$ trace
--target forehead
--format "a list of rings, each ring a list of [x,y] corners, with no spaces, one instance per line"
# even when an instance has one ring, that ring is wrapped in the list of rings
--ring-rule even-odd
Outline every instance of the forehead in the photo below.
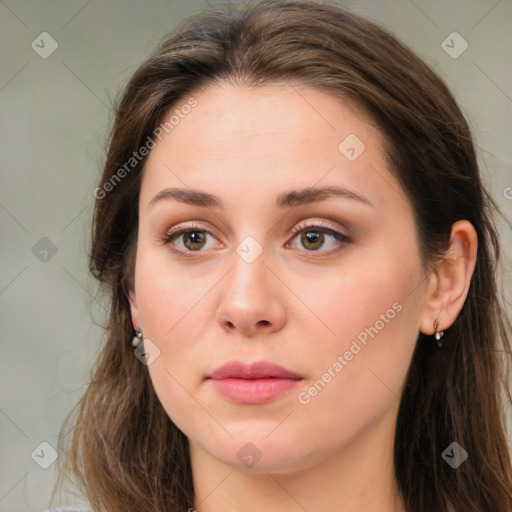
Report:
[[[317,183],[321,185],[340,185],[353,190],[375,188],[372,194],[378,203],[387,191],[381,181],[392,183],[395,196],[400,187],[388,171],[384,151],[384,138],[381,132],[354,103],[310,87],[288,84],[274,84],[256,88],[219,83],[182,98],[164,117],[164,122],[172,116],[174,122],[150,153],[144,169],[143,189],[151,188],[154,194],[162,185],[214,190],[216,195],[249,194],[255,190],[278,193],[293,184],[295,188],[313,187]],[[180,111],[192,98],[196,106]]]
[[[213,144],[225,136],[234,135],[238,138],[265,136],[265,146],[271,146],[273,141],[268,138],[268,134],[284,135],[286,133],[293,137],[299,137],[303,140],[313,142],[320,138],[324,139],[330,136],[335,140],[343,135],[344,128],[351,128],[362,135],[369,129],[376,132],[374,136],[378,138],[381,134],[369,116],[365,114],[363,108],[356,106],[355,101],[348,97],[335,96],[314,88],[297,84],[269,84],[260,87],[238,86],[220,81],[187,96],[170,109],[167,119],[193,97],[197,104],[188,114],[181,116],[179,122],[172,127],[175,143],[187,143],[206,134]],[[277,146],[284,139],[280,137],[275,142]],[[204,144],[208,141],[201,139]]]

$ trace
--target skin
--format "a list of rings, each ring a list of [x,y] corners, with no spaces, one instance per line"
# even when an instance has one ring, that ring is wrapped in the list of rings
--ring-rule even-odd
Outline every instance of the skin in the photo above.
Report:
[[[279,84],[256,89],[219,82],[193,95],[199,104],[159,141],[148,157],[141,186],[135,288],[130,295],[132,321],[161,352],[148,368],[154,389],[168,415],[189,439],[196,494],[196,511],[278,511],[395,512],[405,510],[393,476],[393,441],[399,402],[418,333],[434,334],[434,320],[439,319],[439,330],[449,328],[464,304],[476,258],[477,238],[468,221],[454,223],[448,255],[430,274],[423,273],[410,201],[390,172],[384,159],[383,138],[377,127],[352,104],[311,88]],[[214,390],[206,377],[215,369],[233,359],[247,361],[270,360],[304,377],[292,390],[262,405],[235,404]],[[340,196],[312,204],[279,208],[275,206],[276,197],[286,190],[329,185],[346,188],[366,198],[372,206]],[[148,205],[161,190],[171,187],[199,190],[220,197],[226,209],[189,205],[169,198]],[[398,302],[401,308],[355,356],[332,378],[334,362],[349,349],[353,341]],[[351,238],[344,246],[326,233],[316,252],[292,228],[321,223]],[[209,233],[201,244],[183,234],[167,245],[160,240],[175,226],[189,227],[192,222]],[[365,150],[352,162],[337,147],[351,133],[365,144]],[[250,264],[235,250],[250,235],[264,251]],[[262,457],[251,468],[237,457],[238,451],[250,441]],[[298,400],[331,368],[331,380],[305,404]],[[171,251],[170,246],[193,254],[188,260]]]

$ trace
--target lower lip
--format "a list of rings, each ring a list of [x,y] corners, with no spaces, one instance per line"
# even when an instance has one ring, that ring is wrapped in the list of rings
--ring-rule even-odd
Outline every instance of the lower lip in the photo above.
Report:
[[[245,379],[233,378],[226,378],[224,379],[212,379],[211,381],[213,386],[219,393],[236,402],[244,404],[261,404],[269,401],[285,393],[295,386],[302,379],[278,378]]]

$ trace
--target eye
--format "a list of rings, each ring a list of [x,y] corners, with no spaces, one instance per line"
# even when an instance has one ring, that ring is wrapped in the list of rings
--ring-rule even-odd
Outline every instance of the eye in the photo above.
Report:
[[[309,252],[320,251],[318,252],[328,253],[333,251],[327,250],[319,251],[319,249],[325,245],[329,238],[331,239],[331,246],[337,247],[344,246],[352,242],[346,235],[345,235],[336,230],[322,223],[318,224],[302,225],[296,226],[293,231],[293,235],[300,235],[299,239],[302,246],[306,248]]]
[[[208,237],[214,238],[212,234],[198,226],[192,225],[186,226],[188,227],[174,229],[169,232],[161,239],[161,243],[165,245],[169,245],[172,251],[184,257],[190,257],[192,252],[199,252],[208,244],[206,244]],[[180,239],[180,243],[177,248],[173,247],[175,245],[174,241]]]

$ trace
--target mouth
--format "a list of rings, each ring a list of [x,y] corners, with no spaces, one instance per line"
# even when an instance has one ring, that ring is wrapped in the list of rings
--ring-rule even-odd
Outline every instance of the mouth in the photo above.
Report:
[[[211,375],[207,377],[214,389],[223,396],[236,403],[253,405],[266,403],[286,393],[303,380],[302,376],[283,367],[267,361],[260,361],[253,363],[246,363],[238,361],[232,361],[214,370]]]

